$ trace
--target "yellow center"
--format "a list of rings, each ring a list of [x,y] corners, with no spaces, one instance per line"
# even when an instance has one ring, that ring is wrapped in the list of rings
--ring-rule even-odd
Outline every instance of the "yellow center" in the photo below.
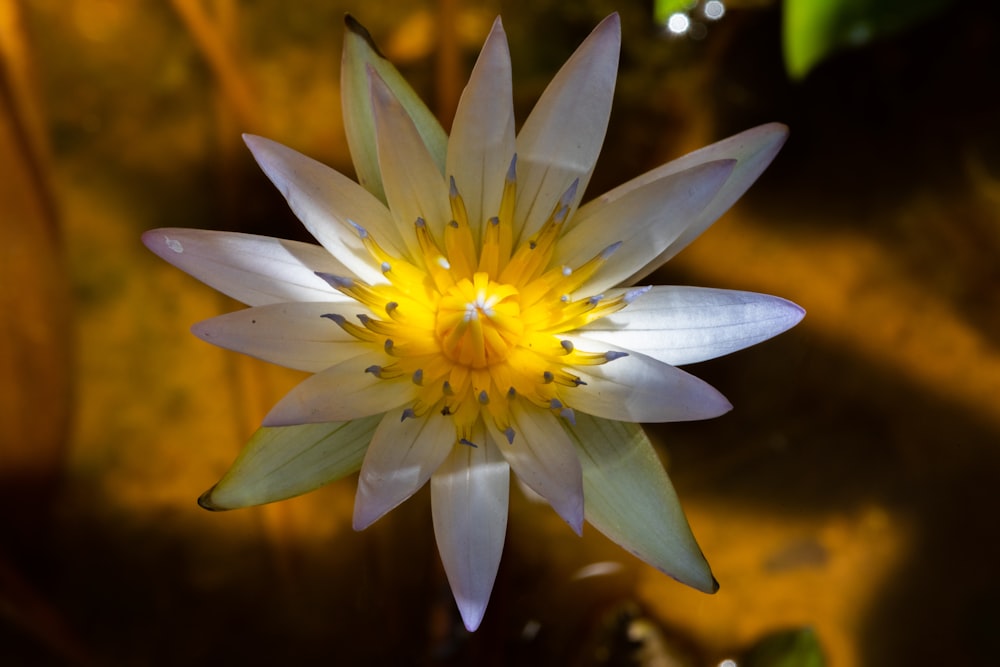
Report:
[[[505,361],[514,347],[519,343],[524,332],[524,325],[520,318],[520,306],[518,289],[510,285],[501,285],[491,280],[486,272],[476,272],[471,279],[462,278],[442,296],[438,302],[435,331],[443,355],[454,363],[476,369],[481,369]]]
[[[420,251],[404,257],[391,256],[360,225],[354,225],[373,259],[379,264],[388,282],[371,286],[349,278],[319,274],[338,290],[365,305],[373,313],[356,324],[333,314],[330,318],[355,337],[385,353],[386,363],[366,370],[386,382],[413,382],[416,399],[402,412],[402,418],[417,417],[432,409],[454,418],[457,440],[469,445],[478,420],[485,419],[511,442],[515,436],[510,417],[510,401],[528,401],[572,422],[572,390],[583,382],[572,371],[574,367],[606,363],[619,354],[580,351],[560,336],[624,307],[637,291],[612,298],[573,298],[573,294],[617,248],[617,243],[579,267],[552,265],[553,254],[577,186],[572,185],[540,230],[514,247],[515,178],[513,162],[506,180],[499,214],[484,222],[477,241],[452,178],[450,198],[453,217],[435,237],[424,220],[417,219],[414,230]]]

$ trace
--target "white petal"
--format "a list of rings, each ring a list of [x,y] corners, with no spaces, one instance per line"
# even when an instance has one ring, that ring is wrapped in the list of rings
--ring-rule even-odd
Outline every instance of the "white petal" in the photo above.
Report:
[[[660,266],[683,249],[731,207],[747,190],[771,162],[784,143],[788,135],[787,127],[776,122],[753,128],[693,152],[649,172],[621,186],[581,208],[580,214],[593,215],[592,211],[585,211],[588,207],[600,208],[625,195],[632,190],[670,174],[677,173],[705,163],[734,159],[736,164],[729,178],[716,195],[711,203],[690,219],[682,221],[684,229],[680,236],[655,258],[634,272],[623,284],[633,284]]]
[[[639,425],[605,420],[577,414],[577,424],[567,429],[578,445],[583,474],[587,521],[611,539],[636,556],[679,581],[704,592],[714,593],[718,585],[692,534],[672,485],[648,438]]]
[[[316,373],[370,349],[368,345],[357,340],[324,315],[335,313],[353,320],[359,314],[371,314],[368,309],[355,302],[335,303],[306,302],[274,304],[241,310],[209,319],[194,325],[191,331],[201,339],[218,346],[290,368]]]
[[[584,508],[580,465],[576,451],[563,426],[552,414],[517,398],[511,402],[511,414],[514,437],[511,443],[491,421],[487,424],[491,436],[518,477],[537,493],[543,497],[577,534],[581,534]]]
[[[415,493],[440,466],[456,443],[456,434],[452,418],[432,409],[425,416],[402,419],[395,413],[386,414],[377,428],[361,469],[354,509],[353,526],[355,530],[362,530]]]
[[[385,355],[369,352],[365,353],[345,360],[304,380],[281,399],[263,420],[263,426],[284,426],[311,423],[352,420],[393,410],[414,399],[415,392],[413,383],[403,379],[384,380],[365,370],[391,362]]]
[[[442,561],[454,596],[465,625],[469,631],[474,631],[480,624],[492,591],[504,544],[508,510],[509,488],[509,466],[492,441],[483,434],[473,438],[476,447],[463,445],[454,447],[446,460],[431,478],[432,509],[435,534]]]
[[[348,144],[360,184],[384,202],[385,198],[378,161],[375,134],[375,128],[368,79],[368,68],[374,69],[404,107],[434,159],[439,173],[443,171],[448,138],[437,119],[392,64],[382,56],[367,30],[348,14],[345,21],[347,29],[345,33],[341,72],[341,89],[344,123]]]
[[[575,333],[586,339],[612,344],[618,347],[641,353],[668,364],[681,365],[715,358],[756,344],[789,329],[803,319],[804,310],[792,302],[773,296],[741,291],[675,286],[654,286],[624,309],[584,326]],[[582,344],[589,348],[600,348],[596,343]],[[614,292],[608,292],[605,297],[614,296]]]
[[[649,182],[607,202],[605,206],[593,206],[593,201],[580,209],[573,228],[559,241],[553,259],[554,264],[576,268],[596,256],[614,243],[621,242],[621,247],[611,254],[594,275],[576,291],[581,294],[595,294],[617,285],[634,273],[636,268],[651,262],[686,232],[686,224],[713,202],[719,190],[731,176],[735,160],[711,162]]]
[[[585,338],[566,336],[578,349],[596,352],[610,351],[614,354],[628,354],[601,365],[573,367],[571,371],[587,383],[571,389],[565,395],[566,401],[572,409],[607,419],[622,421],[651,423],[695,420],[713,418],[731,410],[732,406],[718,391],[700,379],[681,370],[642,354],[627,351],[610,344],[589,345]]]
[[[176,228],[147,230],[142,236],[143,243],[155,254],[213,288],[241,302],[253,306],[292,301],[343,301],[347,299],[314,274],[318,271],[341,275],[348,270],[324,249],[316,245],[247,234]]]
[[[457,187],[464,200],[471,226],[477,241],[487,220],[498,214],[505,176],[514,152],[514,120],[510,57],[506,38],[500,19],[497,18],[460,100],[453,123],[448,149],[446,174],[455,178]]]
[[[286,199],[291,209],[311,234],[356,276],[370,283],[382,283],[387,282],[364,246],[358,232],[350,223],[354,222],[369,231],[387,251],[396,252],[401,239],[385,206],[358,184],[323,164],[274,141],[250,135],[244,135],[244,140],[262,169]]]
[[[219,482],[199,498],[199,504],[209,510],[227,510],[273,502],[303,494],[358,470],[381,415],[353,421],[258,429],[230,468]]]
[[[417,218],[423,219],[441,248],[444,227],[452,217],[444,178],[427,149],[406,111],[378,75],[373,71],[369,80],[375,121],[378,154],[386,197],[398,229],[403,231],[412,259],[422,256],[413,228]]]
[[[599,24],[556,75],[539,100],[518,134],[516,142],[517,162],[517,203],[515,221],[524,228],[515,230],[523,240],[540,228],[574,180],[579,179],[576,196],[570,207],[571,215],[585,191],[605,137],[616,79],[620,46],[620,20],[617,14],[612,14]]]

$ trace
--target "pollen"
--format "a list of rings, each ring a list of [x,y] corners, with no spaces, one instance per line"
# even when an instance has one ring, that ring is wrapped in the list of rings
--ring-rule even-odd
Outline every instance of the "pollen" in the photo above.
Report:
[[[585,383],[574,372],[575,367],[607,363],[623,356],[618,352],[580,350],[561,335],[618,310],[642,294],[634,290],[609,299],[602,295],[574,295],[577,290],[621,244],[614,244],[580,266],[567,267],[552,260],[578,186],[574,181],[538,232],[515,243],[516,156],[506,175],[500,207],[496,214],[483,221],[470,221],[454,180],[450,179],[449,196],[452,217],[451,221],[414,221],[412,253],[388,254],[359,222],[350,223],[388,282],[375,285],[328,274],[317,274],[331,286],[367,307],[371,314],[358,317],[359,325],[338,314],[325,315],[342,329],[385,354],[385,363],[366,369],[381,381],[411,383],[417,399],[403,410],[402,419],[422,416],[433,410],[455,420],[457,443],[472,444],[476,424],[485,419],[512,446],[516,435],[511,416],[512,401],[528,401],[573,424],[573,391]],[[470,223],[476,224],[482,233],[474,234]]]

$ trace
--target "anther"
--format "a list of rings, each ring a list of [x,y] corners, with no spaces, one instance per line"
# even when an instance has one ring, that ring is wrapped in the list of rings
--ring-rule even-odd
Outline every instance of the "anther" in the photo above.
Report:
[[[573,343],[569,340],[563,339],[565,340],[560,341],[561,347],[567,352],[565,353],[570,353],[574,351],[574,347]]]
[[[442,393],[447,396],[453,396],[454,392],[451,386],[449,381],[444,381],[442,388]]]
[[[402,422],[409,418],[415,418],[417,413],[411,408],[407,408],[402,411],[400,421]]]
[[[553,382],[554,378],[554,374],[548,370],[543,373],[543,383],[547,384]]]
[[[486,391],[482,390],[478,395],[478,399],[479,403],[484,405],[489,403],[489,397]]]
[[[442,409],[440,413],[443,416],[448,416],[452,414],[450,407],[450,406],[445,405]]]
[[[516,171],[517,155],[516,152],[513,156],[506,175],[506,180],[509,182],[514,182],[516,179]]]
[[[514,428],[509,426],[505,429],[504,434],[509,444],[512,444],[514,440],[515,434]]]
[[[393,350],[394,343],[393,343],[392,339],[386,339],[384,346],[384,351],[388,354],[392,354]]]
[[[515,398],[517,394],[516,389],[512,386],[508,389],[507,394],[507,399],[511,399]]]
[[[423,379],[423,369],[418,369],[412,374],[411,379],[413,383],[419,386],[422,385]]]
[[[365,373],[369,373],[377,377],[381,378],[382,367],[378,365],[371,365],[364,370]]]
[[[620,358],[629,356],[628,352],[618,351],[608,351],[604,354],[606,361],[610,362]]]
[[[460,443],[474,448],[478,448],[478,446],[473,442],[465,438],[461,438],[459,441]]]
[[[345,288],[350,288],[354,286],[354,280],[348,277],[340,276],[323,272],[315,272],[315,274],[326,282],[331,286],[338,289]]]
[[[560,409],[564,406],[563,405],[558,399],[551,399],[550,402],[549,407],[552,409]]]
[[[390,315],[392,314],[392,312],[398,308],[398,302],[392,301],[386,303],[385,308],[386,313]]]
[[[617,241],[604,249],[599,255],[601,260],[606,260],[616,252],[622,245],[622,241]]]
[[[648,292],[652,288],[651,284],[646,286],[640,287],[628,290],[622,297],[624,303],[629,304],[637,298]]]
[[[387,261],[383,261],[381,264],[381,270],[383,273],[387,273],[391,271],[391,264]]]
[[[343,326],[346,322],[346,318],[342,315],[336,313],[322,314],[321,317],[324,318],[329,319],[335,323],[339,326]]]
[[[560,412],[560,416],[567,421],[572,425],[576,425],[575,415],[574,411],[570,408],[563,408]]]
[[[347,222],[352,226],[359,236],[360,238],[364,239],[368,237],[368,233],[366,229],[353,221],[349,219]]]

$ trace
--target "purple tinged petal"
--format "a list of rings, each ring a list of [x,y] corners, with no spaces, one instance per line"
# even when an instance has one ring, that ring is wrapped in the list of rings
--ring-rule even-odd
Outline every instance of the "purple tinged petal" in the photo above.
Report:
[[[352,225],[352,221],[363,221],[366,228],[380,239],[380,243],[391,253],[398,248],[401,238],[396,231],[390,213],[381,202],[353,181],[321,163],[276,142],[252,135],[244,135],[244,140],[261,168],[287,201],[291,209],[311,234],[335,257],[355,275],[373,284],[386,282],[380,271]]]
[[[386,364],[386,356],[377,353],[367,352],[345,360],[306,379],[294,388],[277,403],[263,420],[263,426],[282,426],[333,421],[345,421],[390,411],[401,406],[415,398],[414,384],[403,380],[382,380],[365,371],[369,366]]]
[[[424,220],[434,239],[439,242],[443,239],[444,226],[452,218],[446,182],[432,155],[428,151],[411,119],[390,89],[374,70],[369,70],[369,84],[375,123],[376,142],[385,195],[398,230],[402,231],[411,258],[423,257],[413,226],[415,220]]]
[[[620,20],[617,14],[612,14],[599,24],[556,75],[537,103],[516,138],[517,166],[517,202],[515,220],[524,227],[514,230],[522,239],[527,238],[541,227],[572,182],[578,178],[580,185],[569,209],[570,216],[577,205],[590,179],[606,133],[616,79],[620,46]]]
[[[726,398],[710,385],[696,377],[646,355],[613,348],[614,353],[627,353],[602,365],[573,367],[572,372],[585,382],[566,395],[567,402],[577,411],[612,420],[651,423],[707,419],[719,416],[731,410],[732,406]],[[573,337],[583,350],[598,351],[585,339]]]
[[[439,467],[455,446],[457,440],[453,420],[433,410],[422,416],[402,420],[394,413],[386,414],[376,430],[361,469],[354,509],[353,526],[355,530],[362,530],[415,493]]]
[[[606,261],[592,277],[576,290],[582,294],[600,292],[619,284],[633,274],[636,268],[651,262],[686,232],[685,225],[713,202],[732,174],[736,164],[735,160],[721,160],[698,165],[649,182],[607,202],[602,206],[588,205],[581,208],[573,222],[574,226],[559,242],[552,261],[576,267],[602,252],[602,248],[617,241],[622,244],[612,255],[606,251],[601,255]]]
[[[513,400],[511,404],[512,427],[501,434],[492,423],[488,424],[491,436],[503,455],[519,478],[537,493],[543,497],[577,534],[581,535],[584,509],[580,463],[575,449],[561,422],[551,413],[522,400]]]
[[[431,478],[432,507],[434,528],[439,551],[454,596],[466,628],[473,632],[480,624],[494,584],[503,548],[508,512],[509,488],[509,465],[481,427],[474,437],[477,447],[454,447],[449,456]]]
[[[515,137],[510,55],[501,20],[497,18],[485,43],[458,105],[448,145],[446,173],[453,176],[457,191],[463,198],[472,230],[477,240],[490,217],[498,214],[506,174],[512,161]]]
[[[241,302],[253,306],[292,301],[344,301],[348,298],[333,291],[315,276],[316,271],[346,272],[347,268],[321,247],[316,245],[247,234],[176,228],[147,230],[142,236],[143,243],[155,254],[213,288]]]
[[[316,373],[364,352],[370,348],[334,324],[346,315],[355,315],[368,312],[366,308],[355,302],[337,303],[304,302],[300,303],[278,303],[241,310],[205,320],[191,327],[191,332],[205,342],[288,368]]]
[[[590,347],[608,344],[639,352],[671,365],[694,363],[731,353],[768,339],[791,328],[801,320],[806,312],[794,303],[778,297],[741,291],[675,286],[655,286],[624,309],[587,325],[575,333],[591,341]]]

